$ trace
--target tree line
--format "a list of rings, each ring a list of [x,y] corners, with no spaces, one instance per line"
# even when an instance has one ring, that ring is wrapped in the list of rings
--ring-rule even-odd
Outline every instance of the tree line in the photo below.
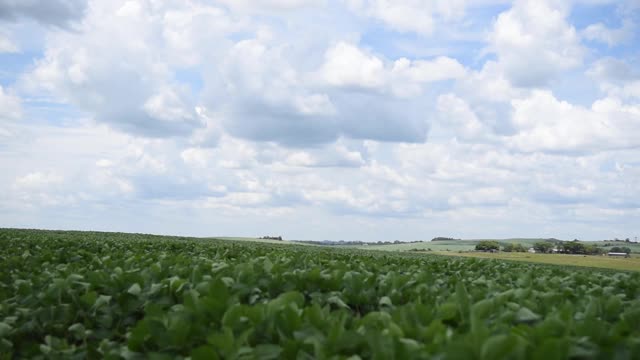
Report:
[[[572,241],[563,241],[555,244],[551,242],[543,241],[537,242],[532,246],[536,253],[553,253],[555,252],[569,254],[600,255],[609,252],[617,252],[630,254],[631,250],[629,247],[611,247],[608,251],[605,249],[594,244],[585,244],[576,240]],[[497,241],[485,240],[478,243],[475,248],[478,251],[499,251],[501,247],[503,252],[525,252],[528,250],[522,243],[513,243],[501,244]]]

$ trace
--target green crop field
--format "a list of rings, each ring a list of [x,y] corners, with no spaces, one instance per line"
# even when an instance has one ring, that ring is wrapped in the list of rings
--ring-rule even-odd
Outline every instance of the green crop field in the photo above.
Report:
[[[555,254],[537,254],[510,252],[491,253],[481,252],[464,252],[460,253],[452,252],[440,252],[435,254],[442,255],[482,258],[504,260],[542,263],[546,264],[565,265],[602,268],[608,269],[623,270],[640,271],[640,256],[634,254],[629,258],[623,258],[603,256],[587,255]]]
[[[561,359],[631,359],[640,357],[640,273],[435,255],[237,241],[111,233],[46,231],[0,229],[0,358],[223,359]]]

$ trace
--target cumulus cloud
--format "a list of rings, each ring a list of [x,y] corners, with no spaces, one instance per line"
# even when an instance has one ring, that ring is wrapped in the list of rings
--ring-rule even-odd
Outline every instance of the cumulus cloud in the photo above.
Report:
[[[15,120],[20,118],[22,114],[22,110],[21,101],[19,97],[7,91],[0,85],[0,120]]]
[[[319,6],[325,3],[325,0],[218,0],[222,3],[237,11],[249,12],[262,11],[274,11],[283,10],[288,11],[308,7]]]
[[[637,135],[640,131],[640,108],[636,105],[624,105],[620,100],[613,98],[604,98],[594,102],[590,108],[582,107],[558,100],[549,91],[536,91],[529,97],[512,101],[513,111],[513,121],[518,129],[518,133],[508,139],[508,143],[516,148],[524,151],[579,152],[638,147],[640,143]]]
[[[33,172],[17,178],[14,183],[14,186],[19,189],[23,189],[46,188],[52,186],[56,184],[62,183],[63,179],[60,175],[50,172],[46,173],[40,172]]]
[[[402,0],[388,1],[390,0],[346,0],[347,3],[352,11],[360,15],[370,17],[379,20],[392,29],[401,32],[414,32],[423,35],[430,35],[433,31],[436,23],[440,20],[447,21],[461,18],[464,14],[467,1],[465,0],[442,1]]]
[[[609,46],[615,46],[633,39],[636,26],[634,22],[628,19],[623,22],[622,27],[616,28],[610,28],[601,23],[592,24],[585,28],[581,33],[588,40],[601,42],[606,44]]]
[[[516,86],[528,87],[545,86],[562,72],[576,67],[580,65],[585,54],[585,50],[580,43],[580,39],[577,32],[573,26],[567,22],[568,8],[557,2],[551,1],[517,0],[510,9],[500,14],[493,25],[493,29],[489,36],[490,50],[497,55],[499,65],[503,68],[509,79]]]
[[[19,48],[18,47],[6,34],[1,31],[0,32],[0,54],[3,53],[15,53],[19,52]]]
[[[419,95],[424,84],[441,81],[462,78],[466,73],[466,68],[455,59],[443,56],[428,60],[412,60],[402,57],[387,65],[381,58],[362,49],[353,44],[340,42],[326,50],[325,59],[319,73],[323,80],[331,86],[346,88],[390,92],[397,96],[408,97]]]
[[[233,135],[260,141],[275,141],[293,146],[331,142],[341,135],[352,138],[388,141],[423,141],[428,129],[428,119],[415,109],[426,108],[421,89],[429,83],[460,77],[465,73],[464,67],[454,59],[441,57],[431,60],[410,60],[403,58],[391,63],[353,44],[342,41],[328,47],[325,52],[323,61],[315,70],[305,71],[298,69],[284,53],[287,47],[273,45],[271,37],[259,36],[255,39],[243,40],[235,44],[225,59],[221,72],[226,91],[213,93],[211,102],[216,101],[215,94],[228,99],[223,107],[225,112],[224,125]]]
[[[367,54],[355,46],[342,42],[327,50],[324,63],[321,70],[322,75],[327,83],[334,86],[372,88],[378,88],[383,86],[387,80],[383,62],[375,56]]]
[[[587,71],[586,74],[596,81],[602,91],[615,98],[630,99],[640,99],[640,72],[635,68],[625,61],[610,57],[605,57],[595,62]]]
[[[23,18],[32,19],[46,25],[50,25],[66,27],[71,22],[79,20],[83,15],[87,6],[87,0],[49,0],[45,1],[37,0],[2,0],[0,3],[0,20],[16,21]]]
[[[201,27],[204,21],[212,21],[217,24],[215,29],[210,29],[209,40],[215,38],[225,31],[232,31],[231,20],[220,23],[216,22],[225,14],[222,10],[194,5],[179,9],[160,6],[156,7],[147,2],[98,2],[91,5],[85,19],[75,32],[57,32],[49,39],[44,57],[24,80],[25,86],[33,91],[44,91],[93,115],[95,119],[130,133],[154,137],[163,136],[189,135],[196,129],[208,126],[199,119],[195,111],[194,99],[189,86],[178,81],[171,65],[198,62],[199,58],[190,58],[183,55],[193,49],[192,43],[179,41],[182,35],[189,37],[190,32]],[[188,15],[195,19],[187,25],[181,19]]]

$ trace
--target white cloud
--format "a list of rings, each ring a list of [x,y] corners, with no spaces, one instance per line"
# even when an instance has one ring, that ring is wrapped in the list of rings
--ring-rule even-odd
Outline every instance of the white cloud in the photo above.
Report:
[[[0,31],[0,54],[3,53],[17,53],[20,51],[18,47],[4,32]]]
[[[20,98],[10,93],[6,92],[2,86],[0,86],[0,119],[2,118],[15,119],[20,117],[22,111]]]
[[[386,75],[383,62],[375,56],[367,54],[356,46],[344,42],[340,42],[326,51],[325,57],[325,61],[321,69],[324,80],[331,85],[336,86],[372,88],[378,88],[383,86],[386,82]]]
[[[446,80],[462,78],[466,73],[466,69],[457,60],[443,56],[428,60],[412,60],[405,58],[398,59],[388,65],[380,58],[352,44],[344,42],[339,42],[327,50],[325,54],[325,60],[320,70],[319,74],[327,84],[338,87],[373,90],[383,92],[391,92],[394,96],[405,97],[413,97],[421,95],[424,84]]]
[[[466,75],[466,69],[457,60],[444,56],[440,56],[430,61],[422,60],[417,60],[411,61],[405,58],[401,58],[393,63],[392,74],[401,78],[405,78],[413,82],[433,82],[451,79],[460,78]]]
[[[467,0],[437,0],[433,1],[417,0],[346,0],[351,10],[358,14],[376,19],[381,21],[392,29],[401,32],[414,32],[423,35],[429,35],[434,31],[435,24],[438,20],[442,20],[446,21],[460,19],[464,14]]]
[[[98,120],[130,133],[151,136],[189,135],[193,130],[206,126],[195,115],[192,93],[185,89],[186,85],[177,81],[172,65],[194,64],[202,60],[200,56],[186,55],[202,44],[210,44],[214,50],[225,44],[215,40],[236,29],[232,19],[224,16],[224,11],[213,7],[189,5],[176,9],[169,4],[155,5],[147,1],[137,2],[92,2],[84,19],[74,32],[55,32],[47,40],[45,56],[24,80],[24,88],[35,93],[45,91],[57,98],[91,114]],[[215,28],[203,29],[204,22],[217,24]],[[184,18],[190,14],[194,21],[185,25]],[[197,34],[191,42],[180,40],[193,34]],[[198,48],[198,54],[207,56],[207,51]]]
[[[326,0],[218,0],[222,3],[237,11],[247,12],[266,11],[281,11],[283,10],[288,11],[308,7],[320,6],[324,4]]]
[[[0,194],[0,225],[158,232],[206,235],[262,235],[272,233],[289,237],[379,240],[460,236],[608,236],[611,227],[632,231],[640,204],[638,151],[640,83],[631,45],[612,28],[596,26],[577,33],[572,22],[582,15],[570,9],[577,1],[407,1],[352,1],[276,0],[247,1],[90,1],[82,12],[41,20],[32,12],[12,12],[7,38],[23,52],[3,55],[0,73],[0,164],[0,186],[12,190]],[[574,24],[607,24],[629,14],[609,0],[606,13]],[[597,45],[599,40],[617,44],[616,50]],[[603,2],[581,1],[579,6],[600,6]],[[141,212],[147,215],[144,225],[136,220]]]
[[[59,175],[52,172],[41,172],[33,172],[20,177],[16,178],[14,185],[17,189],[23,190],[28,189],[45,189],[48,187],[54,186],[63,182],[63,178]]]
[[[595,62],[586,73],[597,82],[601,90],[611,97],[626,99],[640,98],[640,72],[626,62],[612,57],[605,57]]]
[[[453,136],[462,140],[480,142],[484,140],[488,140],[492,137],[491,130],[483,123],[479,119],[467,103],[459,97],[453,94],[446,94],[438,96],[437,107],[439,113],[438,122],[441,126],[453,128],[454,132]]]
[[[210,156],[210,151],[205,149],[197,148],[188,148],[181,152],[181,157],[185,163],[191,166],[205,168],[208,164]]]
[[[22,118],[22,103],[20,98],[7,91],[0,85],[0,121],[11,120],[16,120]]]
[[[567,22],[568,8],[557,2],[549,0],[517,0],[510,9],[500,14],[493,25],[493,30],[489,36],[490,51],[497,53],[499,66],[503,68],[509,79],[514,85],[526,87],[545,86],[562,72],[580,66],[586,50],[581,46],[579,37],[574,27]]]
[[[512,101],[513,111],[513,121],[519,131],[507,140],[510,145],[520,150],[526,151],[577,152],[585,152],[607,149],[632,148],[640,146],[640,107],[633,105],[626,105],[613,98],[604,98],[593,103],[590,109],[558,100],[549,91],[537,91],[527,98]]]
[[[0,20],[5,19],[16,21],[22,18],[32,19],[46,25],[52,25],[66,27],[72,22],[82,17],[87,5],[87,0],[49,0],[45,1],[31,0],[22,0],[18,1],[6,0],[0,1]]]
[[[625,20],[620,28],[612,29],[601,23],[591,24],[582,31],[582,36],[589,40],[605,43],[609,46],[615,46],[629,41],[633,38],[636,27],[634,22],[630,20]]]

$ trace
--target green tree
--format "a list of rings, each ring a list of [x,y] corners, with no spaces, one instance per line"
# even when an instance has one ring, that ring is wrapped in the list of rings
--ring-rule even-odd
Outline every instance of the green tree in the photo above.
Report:
[[[476,245],[475,249],[480,251],[484,251],[499,250],[500,246],[500,245],[497,241],[493,241],[485,240],[480,242]]]
[[[625,253],[629,254],[631,251],[632,250],[628,247],[612,247],[610,250],[610,252],[616,252]]]
[[[585,245],[584,250],[585,248],[585,253],[589,255],[599,255],[603,253],[604,253],[604,249],[601,248],[595,245]]]
[[[515,252],[525,252],[528,250],[521,244],[519,243],[514,245],[513,250]]]
[[[573,241],[567,242],[563,242],[561,246],[563,251],[563,252],[571,254],[586,254],[586,250],[585,245],[575,240]]]
[[[553,244],[552,244],[548,242],[540,241],[542,242],[536,242],[533,246],[533,247],[536,252],[543,253],[550,253],[553,248]]]

